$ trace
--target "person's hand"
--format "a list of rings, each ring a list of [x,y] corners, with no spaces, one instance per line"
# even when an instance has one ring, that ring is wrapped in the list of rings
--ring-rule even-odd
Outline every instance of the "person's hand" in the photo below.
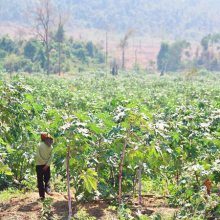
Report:
[[[49,166],[47,165],[46,165],[43,167],[43,171],[46,171],[47,170]]]

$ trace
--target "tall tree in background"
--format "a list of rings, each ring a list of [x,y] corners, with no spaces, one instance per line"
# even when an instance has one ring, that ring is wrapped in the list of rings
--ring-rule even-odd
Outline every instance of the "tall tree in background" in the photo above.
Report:
[[[167,66],[169,58],[169,45],[166,43],[162,43],[160,49],[159,53],[157,57],[157,64],[158,70],[162,73],[159,75],[163,76],[165,71],[166,71]]]
[[[122,51],[122,69],[125,69],[125,49],[126,49],[128,45],[128,41],[130,37],[131,37],[134,32],[133,30],[129,30],[125,35],[123,38],[122,40],[121,38],[120,44],[121,45],[119,45]]]
[[[64,24],[62,20],[61,15],[59,15],[59,22],[57,31],[55,37],[55,41],[58,42],[58,67],[59,77],[61,74],[61,58],[62,48],[62,44],[64,41]]]
[[[34,9],[33,13],[35,24],[35,26],[37,33],[38,36],[43,43],[45,48],[46,60],[46,69],[48,76],[50,72],[50,52],[51,44],[50,46],[51,40],[51,36],[52,28],[54,17],[54,9],[51,0],[38,0],[35,10]]]
[[[210,34],[202,38],[201,42],[200,43],[202,47],[202,51],[199,58],[197,60],[197,64],[198,66],[202,66],[212,71],[219,71],[220,67],[219,56],[220,34],[216,33],[218,34]]]
[[[185,50],[186,49],[190,47],[190,45],[188,42],[184,41],[177,41],[171,44],[163,43],[162,42],[159,53],[157,57],[157,63],[158,69],[161,73],[161,77],[167,71],[172,71],[172,72],[180,70],[183,66],[182,57],[183,59],[183,53]]]

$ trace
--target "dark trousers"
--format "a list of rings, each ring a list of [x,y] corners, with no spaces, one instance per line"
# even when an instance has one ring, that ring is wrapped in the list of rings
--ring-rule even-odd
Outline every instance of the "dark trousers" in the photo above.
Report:
[[[43,167],[46,165],[38,165],[36,166],[37,178],[37,183],[39,192],[39,196],[42,198],[45,198],[45,188],[48,187],[49,187],[50,173],[50,168],[49,166],[45,172],[43,169]]]

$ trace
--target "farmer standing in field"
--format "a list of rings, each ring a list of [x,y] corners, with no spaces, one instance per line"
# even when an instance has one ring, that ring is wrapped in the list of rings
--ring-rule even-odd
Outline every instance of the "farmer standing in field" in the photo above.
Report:
[[[36,164],[37,180],[39,195],[42,200],[45,198],[45,192],[48,194],[50,194],[50,187],[49,183],[50,177],[50,166],[52,159],[52,152],[53,146],[52,148],[53,140],[53,139],[50,134],[46,133],[42,133],[41,136],[41,142],[38,144],[36,154]]]

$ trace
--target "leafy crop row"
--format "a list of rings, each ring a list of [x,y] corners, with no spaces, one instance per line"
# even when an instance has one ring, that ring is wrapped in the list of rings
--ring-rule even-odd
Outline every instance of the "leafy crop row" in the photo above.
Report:
[[[59,177],[65,181],[66,176],[65,165],[67,147],[69,144],[71,151],[70,165],[71,185],[75,191],[75,200],[87,200],[95,198],[117,198],[121,204],[124,194],[138,194],[141,204],[141,193],[146,190],[143,186],[143,182],[152,181],[155,191],[170,195],[170,201],[173,205],[182,207],[178,218],[187,219],[191,217],[218,216],[220,212],[219,199],[216,195],[218,185],[220,181],[220,91],[218,75],[214,76],[204,76],[191,81],[187,81],[180,77],[170,77],[160,78],[145,76],[122,76],[117,78],[97,76],[76,76],[70,79],[33,77],[15,77],[11,80],[1,79],[0,84],[0,184],[1,190],[15,181],[22,185],[34,175],[34,158],[35,148],[41,131],[48,131],[55,137],[54,162],[54,178]],[[212,180],[212,189],[211,196],[207,195],[204,183],[207,179]]]

